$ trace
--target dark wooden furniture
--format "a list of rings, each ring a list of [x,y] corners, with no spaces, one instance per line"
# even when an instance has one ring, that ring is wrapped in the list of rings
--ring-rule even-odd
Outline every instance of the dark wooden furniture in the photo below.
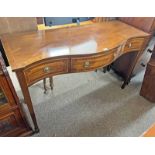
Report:
[[[44,24],[44,17],[36,17],[37,21],[37,24]]]
[[[142,50],[144,51],[146,47],[147,46],[149,41],[151,38],[151,37],[155,31],[155,17],[122,17],[117,19],[132,26],[150,34],[150,39],[149,37],[148,42],[145,43],[145,45]],[[114,71],[118,74],[124,79],[126,78],[132,62],[136,57],[136,52],[132,52],[122,56],[113,63],[112,67]],[[134,74],[138,73],[139,69],[137,68],[138,69],[134,70]],[[140,62],[140,58],[138,61]]]
[[[14,89],[7,71],[2,57],[0,56],[0,136],[25,136],[31,134],[32,134],[32,130],[29,126],[27,122],[24,114],[20,105],[18,98]]]
[[[152,34],[154,33],[155,29],[155,17],[119,17],[118,19],[123,22],[135,27],[139,29],[144,31],[145,32]]]
[[[130,70],[128,70],[128,77],[124,80],[123,87],[127,84],[129,80],[135,65],[141,53],[143,47],[145,43],[149,39],[149,34],[116,20],[117,21],[113,21],[93,24],[68,28],[64,28],[55,30],[47,30],[35,32],[20,33],[7,35],[3,36],[1,40],[6,53],[8,59],[13,71],[15,71],[19,81],[24,97],[26,103],[30,112],[31,117],[35,126],[35,132],[38,132],[39,130],[29,92],[28,87],[40,80],[49,77],[62,74],[91,71],[96,69],[101,68],[110,64],[122,55],[128,53],[132,51],[137,51],[136,59],[132,60],[132,64],[130,64]]]
[[[147,65],[147,66],[144,78],[141,89],[140,94],[142,96],[149,100],[149,101],[154,102],[155,102],[155,45],[154,47],[153,52],[150,60]]]

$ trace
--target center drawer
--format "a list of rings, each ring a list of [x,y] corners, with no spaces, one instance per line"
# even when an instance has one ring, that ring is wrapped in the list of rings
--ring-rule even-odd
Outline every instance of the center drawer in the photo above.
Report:
[[[114,59],[114,53],[112,52],[110,53],[105,55],[103,54],[98,55],[94,56],[85,56],[75,57],[71,58],[71,72],[78,72],[87,71],[94,70],[101,67],[105,66],[111,63]]]
[[[34,64],[29,67],[27,67],[24,71],[24,72],[28,85],[30,85],[44,78],[52,76],[59,74],[67,73],[68,71],[68,58],[61,58],[60,60],[60,58],[56,60],[45,60],[41,62]]]
[[[128,40],[124,48],[125,53],[126,52],[129,52],[132,51],[130,52],[135,51],[137,50],[138,51],[142,49],[143,44],[145,40],[145,38],[132,38]]]

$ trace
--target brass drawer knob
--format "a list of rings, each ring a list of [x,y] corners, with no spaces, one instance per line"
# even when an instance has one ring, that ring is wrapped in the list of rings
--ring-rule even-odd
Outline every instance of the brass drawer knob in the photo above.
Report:
[[[104,48],[103,51],[108,51],[109,49],[108,48]]]
[[[87,62],[84,62],[84,67],[87,68],[90,66],[90,62],[89,61],[85,61]]]
[[[132,46],[132,44],[130,42],[128,46],[130,49]]]
[[[46,73],[52,72],[50,71],[52,70],[51,67],[46,67],[42,70]]]

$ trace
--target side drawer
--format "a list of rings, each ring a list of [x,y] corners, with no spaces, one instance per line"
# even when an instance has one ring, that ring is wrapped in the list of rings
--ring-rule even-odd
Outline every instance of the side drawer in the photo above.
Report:
[[[87,71],[94,70],[101,67],[105,66],[111,63],[114,59],[114,54],[115,53],[111,52],[110,53],[105,55],[105,54],[96,55],[95,57],[95,55],[91,56],[79,56],[71,58],[71,72],[78,72]]]
[[[24,70],[24,72],[28,85],[30,85],[44,78],[52,76],[59,74],[67,73],[68,71],[68,58],[63,58],[59,59],[49,60],[44,60],[41,62],[39,62],[30,66]]]
[[[139,50],[137,51],[141,50],[142,47],[145,40],[145,38],[131,38],[133,39],[129,39],[126,44],[124,48],[124,52],[128,52],[133,51]]]

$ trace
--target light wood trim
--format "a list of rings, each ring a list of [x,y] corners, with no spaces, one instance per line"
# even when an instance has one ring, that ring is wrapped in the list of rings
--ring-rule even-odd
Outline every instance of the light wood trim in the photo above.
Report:
[[[67,28],[72,27],[74,27],[79,26],[75,23],[70,23],[72,24],[57,25],[53,26],[45,26],[45,24],[38,24],[37,28],[38,26],[38,30],[43,30],[54,29],[65,28],[69,27]],[[87,25],[95,23],[91,20],[88,21],[80,22],[80,25]]]

